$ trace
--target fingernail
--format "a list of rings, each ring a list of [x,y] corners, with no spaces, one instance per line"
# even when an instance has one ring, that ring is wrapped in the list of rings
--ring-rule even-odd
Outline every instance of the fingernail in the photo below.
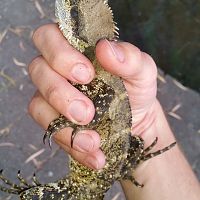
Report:
[[[84,122],[86,120],[88,112],[88,108],[86,104],[83,101],[79,100],[75,100],[73,101],[69,104],[68,111],[73,120],[77,122]]]
[[[91,77],[90,71],[90,67],[89,69],[86,65],[79,63],[75,65],[73,66],[75,67],[73,67],[71,72],[74,79],[75,79],[80,82],[86,82],[90,80],[90,75]]]
[[[95,157],[89,156],[88,156],[85,161],[86,161],[86,162],[90,168],[95,169],[99,169],[99,165],[97,159]]]
[[[77,133],[74,139],[73,143],[73,147],[78,150],[82,152],[89,152],[93,149],[94,145],[94,142],[91,136],[90,135],[85,133],[84,133],[81,132]]]
[[[94,169],[102,169],[105,165],[105,156],[102,151],[97,151],[95,154],[95,156],[88,156],[85,161],[87,162],[85,163],[89,164],[87,165]]]
[[[114,56],[116,57],[118,61],[123,63],[125,59],[125,57],[122,49],[117,43],[117,42],[110,41],[106,40],[110,47],[112,51]]]

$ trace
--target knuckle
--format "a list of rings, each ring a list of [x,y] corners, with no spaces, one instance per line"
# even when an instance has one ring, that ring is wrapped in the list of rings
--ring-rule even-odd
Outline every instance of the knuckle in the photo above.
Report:
[[[59,88],[58,86],[54,84],[55,85],[51,85],[47,88],[45,96],[47,100],[50,104],[57,105],[59,105],[60,101],[60,99],[59,101],[61,94],[60,96]]]
[[[67,55],[66,57],[66,52],[61,51],[57,52],[58,51],[53,51],[51,57],[50,55],[49,61],[52,67],[52,68],[57,69],[55,68],[60,68],[62,69],[66,63]]]
[[[146,61],[145,63],[149,64],[148,65],[148,71],[149,77],[151,77],[153,79],[157,79],[157,68],[156,64],[153,59],[149,54],[145,53],[144,54]]]
[[[47,32],[50,25],[48,24],[44,25],[43,25],[39,27],[33,32],[32,39],[36,44],[37,42],[41,37],[42,36]]]
[[[28,112],[32,117],[34,115],[36,108],[38,104],[38,98],[35,96],[34,95],[28,105]]]
[[[127,49],[128,57],[129,65],[134,67],[134,71],[134,73],[137,73],[141,71],[141,67],[143,63],[143,59],[142,52],[139,48],[129,43],[126,43],[127,47],[126,45]],[[133,68],[130,68],[131,71]],[[132,71],[129,73],[133,72],[133,71]]]
[[[133,77],[137,74],[140,74],[142,70],[143,60],[143,58],[141,50],[135,46],[131,44],[128,44],[128,55],[127,53],[128,57],[128,66],[132,66],[127,68],[127,72],[126,77],[132,78]]]
[[[31,76],[36,73],[38,65],[39,66],[40,65],[42,58],[43,57],[39,56],[35,58],[31,61],[31,62],[28,67],[28,69],[30,76]]]
[[[134,54],[133,59],[135,63],[135,66],[139,66],[139,69],[142,69],[140,67],[142,64],[143,63],[142,52],[139,48],[135,47],[134,46],[133,52],[133,56]]]
[[[33,33],[32,38],[32,39],[36,44],[37,40],[42,36],[40,35],[44,35],[41,33],[43,33],[45,26],[46,25],[42,26],[41,26],[36,29]]]

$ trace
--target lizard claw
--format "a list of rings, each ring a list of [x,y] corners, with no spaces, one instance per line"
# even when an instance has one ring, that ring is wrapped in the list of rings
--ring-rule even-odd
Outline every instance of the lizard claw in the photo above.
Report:
[[[52,139],[53,133],[47,130],[44,135],[43,138],[43,142],[45,145],[47,138],[48,140],[48,142],[50,149],[52,145]]]
[[[76,135],[78,131],[76,127],[75,129],[73,129],[71,136],[71,148],[73,148],[73,142]]]

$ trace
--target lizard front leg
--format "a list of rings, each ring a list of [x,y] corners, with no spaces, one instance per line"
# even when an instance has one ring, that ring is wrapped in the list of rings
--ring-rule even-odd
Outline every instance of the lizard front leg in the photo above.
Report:
[[[65,127],[69,127],[73,128],[72,134],[71,137],[71,146],[73,146],[73,140],[76,134],[79,130],[81,130],[82,129],[78,127],[83,127],[78,125],[77,125],[70,121],[62,115],[60,113],[60,116],[51,122],[48,127],[44,135],[43,139],[44,145],[46,141],[47,138],[48,140],[49,146],[51,147],[52,142],[52,138],[56,133],[62,129],[67,128]]]

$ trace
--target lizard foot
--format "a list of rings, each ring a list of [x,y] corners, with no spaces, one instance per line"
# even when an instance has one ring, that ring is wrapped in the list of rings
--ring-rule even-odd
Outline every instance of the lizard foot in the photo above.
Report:
[[[51,149],[52,143],[52,138],[56,133],[62,129],[67,128],[65,127],[69,127],[73,128],[72,134],[71,137],[71,148],[73,145],[73,141],[78,131],[83,129],[83,127],[75,124],[67,119],[62,115],[60,113],[60,116],[51,122],[48,127],[44,135],[43,140],[44,145],[46,141],[48,138],[48,142]]]
[[[169,146],[167,146],[164,148],[152,153],[150,153],[147,153],[151,150],[156,144],[158,139],[157,137],[152,144],[144,150],[143,156],[141,158],[142,161],[145,161],[150,159],[163,153],[169,150],[175,146],[176,144],[176,142],[171,143]]]
[[[64,117],[64,116],[60,114],[60,116],[51,122],[48,127],[44,135],[43,140],[44,145],[46,141],[47,138],[48,140],[49,145],[51,148],[52,144],[52,139],[53,135],[54,135],[59,131],[62,129],[66,128],[67,127],[71,127],[75,129],[76,125],[71,122]]]
[[[127,161],[122,169],[122,171],[121,173],[123,178],[121,179],[130,180],[135,186],[139,187],[143,187],[144,186],[143,184],[139,184],[132,175],[133,174],[136,167],[142,162],[148,160],[165,152],[169,150],[176,145],[176,142],[175,142],[164,148],[160,150],[150,153],[149,153],[157,143],[158,139],[158,138],[155,139],[150,146],[148,146],[145,150],[144,147],[144,143],[143,139],[137,136],[133,136],[135,137],[130,137],[130,147],[127,158]]]
[[[28,183],[21,175],[20,171],[18,171],[17,177],[20,183],[20,184],[16,185],[18,184],[13,183],[8,179],[3,176],[3,170],[0,170],[0,179],[5,185],[6,186],[0,185],[0,190],[7,193],[15,194],[19,194],[24,191],[36,186],[40,186],[41,185],[36,178],[35,174],[33,175],[32,180],[33,185],[28,184]]]

